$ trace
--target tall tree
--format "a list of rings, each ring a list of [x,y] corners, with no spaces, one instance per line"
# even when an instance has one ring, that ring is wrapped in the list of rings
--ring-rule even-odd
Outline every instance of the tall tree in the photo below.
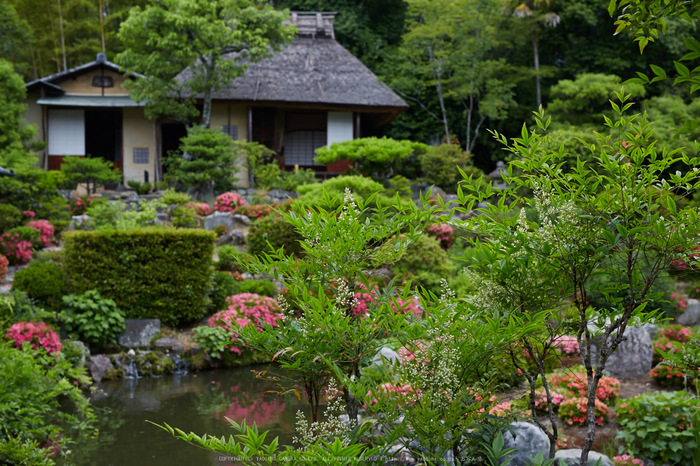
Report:
[[[474,149],[482,124],[488,119],[497,119],[505,117],[508,109],[514,102],[512,91],[513,82],[504,59],[497,56],[496,51],[501,44],[498,28],[500,17],[498,4],[491,0],[408,0],[407,30],[400,48],[396,52],[386,74],[388,83],[408,101],[418,106],[435,120],[440,122],[444,139],[450,142],[457,126],[460,134],[464,134],[465,149],[470,152]]]
[[[540,61],[537,33],[538,27],[541,24],[547,27],[555,27],[559,24],[561,20],[558,14],[550,10],[551,0],[528,0],[515,6],[513,10],[513,16],[528,21],[533,51],[533,62],[535,71],[536,89],[536,103],[538,108],[542,105],[541,88]]]
[[[282,24],[288,14],[274,10],[269,4],[260,0],[163,0],[143,8],[131,9],[128,19],[122,23],[119,34],[126,50],[114,59],[130,72],[143,74],[144,78],[129,82],[129,90],[135,100],[146,102],[146,115],[151,118],[167,115],[189,124],[198,114],[194,97],[199,96],[204,100],[199,124],[208,128],[210,121],[212,93],[226,86],[233,79],[245,73],[247,62],[260,60],[293,38],[296,27]]]

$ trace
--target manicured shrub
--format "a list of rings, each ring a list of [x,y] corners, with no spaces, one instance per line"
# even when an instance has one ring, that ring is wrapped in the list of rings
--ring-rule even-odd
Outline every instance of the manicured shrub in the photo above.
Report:
[[[212,283],[209,293],[209,302],[207,310],[210,314],[223,310],[226,306],[225,301],[227,297],[238,293],[236,286],[237,280],[231,272],[222,271],[218,271],[213,274]]]
[[[450,225],[445,223],[435,224],[428,227],[426,231],[427,234],[434,237],[439,241],[442,248],[446,250],[450,248],[453,244],[454,230]]]
[[[31,243],[33,251],[41,247],[41,242],[40,237],[41,233],[36,229],[25,226],[21,226],[19,227],[15,227],[7,231],[4,235],[12,235],[16,234],[19,235],[19,240]]]
[[[259,280],[253,279],[251,280],[246,280],[236,281],[234,286],[236,290],[236,294],[250,293],[273,298],[277,295],[277,289],[273,282],[266,280]]]
[[[237,207],[234,212],[236,214],[240,214],[249,217],[253,221],[254,221],[267,216],[270,215],[277,206],[277,204],[252,204],[250,205],[245,205]]]
[[[428,183],[436,185],[449,193],[453,193],[457,192],[457,186],[463,179],[458,167],[468,174],[477,177],[483,173],[473,165],[472,159],[472,155],[463,151],[459,145],[451,144],[442,144],[442,145],[430,147],[420,158],[421,170],[423,174],[423,179]]]
[[[68,331],[82,341],[90,345],[105,345],[109,343],[115,343],[119,334],[125,329],[125,322],[124,315],[113,300],[103,298],[96,290],[90,290],[80,295],[68,295],[63,297],[64,308],[61,317]]]
[[[55,230],[54,226],[47,220],[34,220],[27,223],[27,227],[31,228],[39,232],[40,236],[40,245],[42,248],[49,247],[53,243]]]
[[[391,205],[394,201],[393,199],[382,195],[384,188],[381,184],[369,178],[361,176],[339,176],[326,180],[321,183],[300,186],[297,190],[299,197],[295,202],[311,207],[320,207],[326,209],[334,209],[340,206],[344,203],[345,193],[346,188],[350,190],[355,201],[362,200],[366,200],[371,194],[378,194],[374,199],[374,204],[368,207],[376,206],[377,201],[380,200],[383,206]]]
[[[616,439],[624,444],[629,453],[652,460],[658,464],[663,463],[678,465],[686,465],[693,464],[693,453],[698,448],[699,435],[698,425],[693,425],[693,417],[697,412],[697,399],[690,394],[681,392],[650,392],[634,398],[622,400],[617,409],[617,421],[621,427]]]
[[[302,237],[283,217],[276,215],[271,215],[251,224],[247,238],[247,245],[248,253],[254,255],[259,256],[277,249],[282,248],[286,254],[296,255],[300,255],[302,251],[301,243]]]
[[[76,199],[70,201],[69,208],[73,216],[77,216],[85,214],[88,208],[92,206],[94,202],[94,198],[87,196],[83,196]]]
[[[58,310],[60,305],[62,296],[66,293],[67,289],[65,277],[61,268],[54,264],[49,262],[38,262],[32,261],[27,268],[16,271],[13,283],[13,288],[18,290],[25,291],[30,298],[49,309],[54,310]]]
[[[559,415],[562,421],[570,425],[587,425],[587,397],[568,398],[559,405]],[[605,403],[596,398],[595,403],[595,423],[599,426],[603,426],[607,421],[609,417],[609,409]]]
[[[123,310],[127,318],[159,318],[166,325],[174,327],[192,322],[203,317],[206,310],[207,296],[210,286],[215,235],[211,232],[187,229],[145,228],[128,230],[81,231],[71,232],[65,235],[64,252],[64,267],[70,291],[75,294],[81,294],[92,289],[96,290],[105,298],[113,299],[119,308]]]
[[[7,232],[2,234],[0,237],[0,254],[5,256],[8,260],[10,265],[23,265],[29,262],[33,254],[32,247],[32,243],[21,239],[20,233],[11,233]]]
[[[441,279],[449,277],[453,273],[455,268],[445,250],[441,248],[439,241],[433,237],[424,234],[419,236],[409,245],[404,254],[392,267],[392,271],[399,283],[411,281],[412,286],[421,286],[433,292],[439,292]]]
[[[208,321],[210,327],[220,327],[225,329],[230,332],[231,340],[226,349],[239,355],[243,352],[242,351],[239,343],[235,341],[237,337],[236,329],[248,325],[252,325],[260,329],[266,324],[276,327],[279,321],[283,316],[276,301],[274,299],[250,293],[246,293],[230,296],[226,299],[227,309],[221,311],[210,317]]]
[[[41,347],[47,353],[57,358],[61,350],[61,343],[56,333],[48,325],[43,322],[33,323],[35,322],[19,322],[12,325],[5,334],[5,339],[14,342],[15,347],[21,348],[24,343],[28,343],[32,349],[37,350]]]
[[[554,373],[549,376],[549,382],[551,386],[561,391],[568,392],[575,397],[587,397],[587,376],[585,372],[560,371]],[[613,402],[620,394],[621,389],[619,380],[615,378],[607,376],[603,376],[599,381],[596,391],[596,398],[607,403]]]
[[[7,204],[0,204],[0,233],[4,232],[10,229],[20,225],[23,219],[23,215],[21,210],[13,205]]]
[[[216,249],[216,254],[218,258],[216,265],[217,269],[221,271],[227,271],[232,272],[241,270],[236,259],[246,254],[240,252],[235,246],[229,245],[224,245]]]
[[[0,283],[6,276],[9,264],[8,260],[5,256],[0,254]]]
[[[245,205],[245,201],[240,194],[231,192],[227,192],[220,195],[215,199],[214,210],[221,212],[231,212],[235,211],[239,207]]]
[[[681,389],[684,387],[685,375],[682,371],[667,364],[661,363],[651,369],[650,376],[661,385]]]

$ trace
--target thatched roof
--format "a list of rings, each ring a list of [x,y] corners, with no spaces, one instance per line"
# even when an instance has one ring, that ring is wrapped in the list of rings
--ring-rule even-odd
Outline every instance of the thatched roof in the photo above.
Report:
[[[334,40],[332,19],[335,13],[310,12],[292,12],[290,22],[298,27],[299,33],[292,43],[283,47],[281,51],[257,63],[250,63],[244,75],[232,81],[229,86],[213,93],[213,100],[280,106],[302,105],[306,107],[329,108],[342,108],[371,113],[397,114],[408,108],[407,104],[386,85],[378,81],[377,77],[355,57]],[[192,75],[188,69],[177,77],[185,81]],[[232,54],[226,58],[234,58]]]
[[[271,57],[250,65],[244,75],[232,81],[228,87],[213,94],[213,99],[271,103],[279,102],[366,107],[365,111],[372,111],[369,107],[380,107],[376,110],[394,108],[400,112],[409,106],[387,86],[379,81],[375,75],[355,57],[333,39],[324,36],[315,38],[305,37],[296,37],[293,42]]]

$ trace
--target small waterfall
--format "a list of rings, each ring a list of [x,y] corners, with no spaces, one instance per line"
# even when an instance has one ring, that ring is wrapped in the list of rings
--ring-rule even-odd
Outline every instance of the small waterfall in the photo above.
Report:
[[[138,367],[136,359],[129,358],[123,362],[122,369],[124,374],[124,378],[129,379],[133,379],[140,378]]]
[[[190,362],[184,359],[178,354],[173,352],[170,356],[173,361],[174,365],[173,372],[171,373],[176,374],[183,375],[187,374],[190,366]]]

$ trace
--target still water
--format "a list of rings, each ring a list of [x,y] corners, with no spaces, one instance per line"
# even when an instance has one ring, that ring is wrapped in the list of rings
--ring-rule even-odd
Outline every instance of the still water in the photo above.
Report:
[[[100,391],[93,397],[100,433],[95,441],[75,447],[69,464],[104,466],[157,466],[161,465],[174,466],[210,465],[223,466],[238,464],[173,438],[170,434],[147,422],[165,423],[189,432],[227,437],[235,432],[224,417],[228,417],[240,423],[244,418],[250,425],[254,420],[261,431],[270,430],[266,443],[278,436],[281,445],[290,444],[297,410],[308,411],[306,405],[294,396],[282,398],[273,393],[264,393],[278,389],[274,382],[257,379],[248,367],[159,377],[119,380],[98,384]],[[268,366],[256,366],[251,369],[261,370],[272,369]]]

